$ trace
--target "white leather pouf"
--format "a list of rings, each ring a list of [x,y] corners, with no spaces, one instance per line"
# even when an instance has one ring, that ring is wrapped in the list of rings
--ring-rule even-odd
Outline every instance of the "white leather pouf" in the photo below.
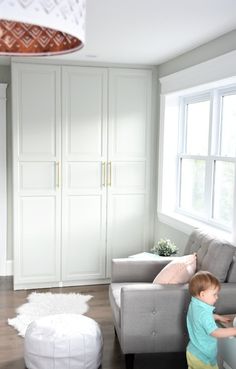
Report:
[[[26,332],[24,344],[24,356],[26,367],[30,369],[96,369],[101,365],[103,340],[99,325],[93,319],[77,314],[59,314],[48,316],[38,319],[30,324]]]

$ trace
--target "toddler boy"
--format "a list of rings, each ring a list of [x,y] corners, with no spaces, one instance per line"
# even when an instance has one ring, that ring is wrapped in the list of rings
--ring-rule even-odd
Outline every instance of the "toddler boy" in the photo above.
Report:
[[[206,271],[200,271],[191,278],[189,285],[189,291],[192,296],[187,315],[187,326],[190,340],[187,347],[186,358],[187,356],[188,369],[218,369],[217,360],[217,338],[236,336],[236,327],[224,328],[219,328],[214,321],[227,322],[231,320],[227,317],[218,315],[213,313],[220,289],[220,281],[213,275]]]

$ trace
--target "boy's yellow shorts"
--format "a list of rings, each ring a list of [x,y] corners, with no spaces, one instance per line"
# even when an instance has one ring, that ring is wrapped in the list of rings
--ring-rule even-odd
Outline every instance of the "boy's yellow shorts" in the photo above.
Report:
[[[207,364],[198,359],[198,358],[189,352],[187,350],[186,354],[188,366],[188,369],[219,369],[217,364],[215,365]]]

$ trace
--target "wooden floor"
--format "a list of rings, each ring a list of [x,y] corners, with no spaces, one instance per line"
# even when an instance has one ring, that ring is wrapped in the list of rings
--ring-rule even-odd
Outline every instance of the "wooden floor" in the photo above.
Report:
[[[14,329],[7,324],[7,319],[15,316],[15,309],[19,306],[26,302],[27,295],[33,291],[31,290],[13,291],[11,277],[0,277],[0,369],[25,369],[23,354],[23,338],[19,337]],[[124,358],[120,350],[119,344],[114,334],[111,312],[108,299],[108,285],[98,285],[96,286],[85,286],[47,289],[39,290],[41,292],[45,292],[49,291],[57,293],[62,293],[77,292],[86,294],[90,294],[94,297],[89,301],[89,310],[86,315],[94,319],[100,324],[104,339],[103,363],[102,366],[103,369],[125,369]],[[136,355],[134,369],[186,369],[185,357],[184,354],[148,354],[143,355]]]

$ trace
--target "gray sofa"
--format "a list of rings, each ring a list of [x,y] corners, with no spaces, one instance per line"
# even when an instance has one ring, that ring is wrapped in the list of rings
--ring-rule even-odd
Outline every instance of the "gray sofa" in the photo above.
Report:
[[[158,272],[173,258],[163,258],[152,260],[142,260],[130,258],[112,259],[112,276],[109,291],[110,304],[112,309],[115,331],[119,340],[120,346],[126,360],[126,368],[133,368],[134,353],[143,353],[184,352],[188,340],[186,325],[186,315],[190,298],[188,290],[188,284],[178,285],[161,285],[152,283]],[[236,248],[227,242],[207,233],[202,230],[196,229],[191,235],[185,248],[185,254],[197,253],[197,270],[208,270],[217,276],[222,284],[220,295],[216,307],[216,312],[220,314],[236,313]]]

